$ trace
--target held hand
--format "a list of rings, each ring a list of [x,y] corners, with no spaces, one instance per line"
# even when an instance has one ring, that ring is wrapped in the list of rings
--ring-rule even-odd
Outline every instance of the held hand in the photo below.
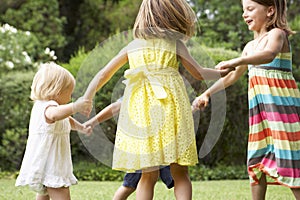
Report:
[[[209,105],[209,98],[210,100],[209,96],[204,93],[203,94],[195,98],[195,99],[192,104],[194,110],[195,109],[199,109],[197,110],[201,109],[202,110]]]
[[[235,69],[234,67],[229,67],[231,68],[227,68],[219,70],[221,77],[224,77],[225,76],[232,71],[236,70]]]
[[[80,130],[80,132],[87,135],[88,136],[90,136],[91,135],[93,130],[91,126],[89,126],[83,125],[83,129]]]
[[[93,118],[83,123],[83,125],[91,127],[92,129],[97,125],[97,121],[96,123]]]
[[[239,58],[235,58],[230,60],[224,61],[223,61],[219,63],[215,66],[215,68],[220,69],[234,68],[239,65]]]
[[[92,109],[92,101],[88,100],[89,99],[85,99],[82,97],[78,98],[73,104],[73,112],[76,113],[78,112],[86,116],[90,116],[89,115]]]

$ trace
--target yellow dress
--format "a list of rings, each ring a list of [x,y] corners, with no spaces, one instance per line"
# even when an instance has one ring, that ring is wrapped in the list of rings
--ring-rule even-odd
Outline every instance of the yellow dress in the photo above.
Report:
[[[146,40],[140,39],[136,39],[129,44],[127,51],[130,69],[125,71],[126,85],[119,116],[113,158],[112,168],[118,170],[130,172],[137,170],[155,166],[168,165],[172,163],[177,163],[184,166],[195,165],[198,161],[191,105],[189,101],[184,82],[178,71],[179,64],[177,60],[176,49],[176,41],[157,39]]]

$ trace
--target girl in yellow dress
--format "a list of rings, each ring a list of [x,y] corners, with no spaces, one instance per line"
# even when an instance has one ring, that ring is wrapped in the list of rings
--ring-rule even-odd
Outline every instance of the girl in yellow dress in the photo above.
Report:
[[[130,68],[125,72],[126,86],[119,116],[113,158],[112,169],[134,172],[142,169],[142,176],[136,190],[137,199],[152,199],[154,186],[159,174],[159,166],[165,166],[170,165],[172,176],[174,180],[174,190],[176,199],[192,199],[192,188],[188,173],[188,166],[195,165],[198,161],[191,107],[183,80],[178,71],[179,61],[197,80],[210,79],[217,79],[227,74],[232,69],[219,70],[203,68],[192,58],[183,41],[193,36],[195,29],[196,16],[186,0],[143,0],[134,26],[133,33],[135,39],[131,42],[98,73],[91,82],[84,96],[91,100],[95,94],[125,63],[129,62]]]

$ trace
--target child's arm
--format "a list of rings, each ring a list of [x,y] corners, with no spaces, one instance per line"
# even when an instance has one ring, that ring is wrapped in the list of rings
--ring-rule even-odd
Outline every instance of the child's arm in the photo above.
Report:
[[[208,68],[204,68],[198,64],[196,60],[191,56],[187,48],[183,42],[179,40],[178,39],[177,46],[177,53],[178,57],[182,64],[189,72],[192,76],[198,80],[202,80],[206,79],[207,80],[214,79],[218,79],[228,74],[229,72],[233,70],[233,67],[232,69],[220,70],[212,69]]]
[[[105,83],[109,81],[111,77],[115,74],[117,70],[121,68],[123,65],[127,63],[128,59],[127,54],[127,50],[125,49],[123,49],[120,53],[111,60],[103,69],[98,72],[90,83],[84,95],[85,99],[87,99],[92,100],[95,94]]]
[[[223,90],[233,84],[247,71],[247,67],[243,66],[238,66],[240,67],[236,67],[235,71],[230,72],[229,74],[215,82],[214,84],[203,93],[200,96],[196,97],[192,104],[192,106],[196,109],[200,109],[205,107],[209,104],[209,100],[211,95],[218,92],[219,91]],[[242,54],[243,55],[245,54],[246,50],[244,50]]]
[[[209,103],[210,96],[213,94],[218,92],[219,91],[223,90],[229,86],[233,84],[243,75],[246,70],[247,72],[247,68],[240,66],[235,68],[237,69],[236,70],[231,72],[226,76],[222,78],[217,81],[209,88],[203,93],[199,96],[193,101],[192,106],[195,108],[202,108],[206,107]]]
[[[86,99],[80,98],[76,101],[77,102],[62,105],[52,106],[47,107],[45,111],[45,116],[47,120],[47,122],[52,123],[56,121],[64,119],[78,112],[81,112],[91,108],[89,107],[92,107],[92,102]]]
[[[71,129],[73,130],[80,131],[78,132],[84,133],[88,135],[90,135],[92,132],[92,128],[93,127],[82,124],[72,117],[69,117],[69,120],[71,125]]]
[[[251,54],[244,54],[243,56],[226,61],[220,62],[216,67],[220,69],[222,69],[234,67],[244,65],[246,68],[248,64],[256,65],[263,64],[271,62],[282,49],[283,46],[286,39],[286,34],[283,30],[276,28],[268,32],[267,38],[267,42],[264,48],[261,50],[254,52]],[[251,45],[254,45],[253,41]],[[251,49],[252,49],[253,52],[253,46]]]
[[[121,105],[121,101],[116,101],[118,102],[115,102],[106,107],[102,110],[95,116],[86,122],[85,121],[84,125],[93,127],[100,123],[101,123],[111,118],[118,113],[119,113]]]

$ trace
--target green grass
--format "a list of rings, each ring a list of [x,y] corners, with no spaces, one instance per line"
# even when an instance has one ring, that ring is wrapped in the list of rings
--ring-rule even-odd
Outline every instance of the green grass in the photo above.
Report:
[[[249,200],[251,199],[249,183],[248,180],[227,180],[225,181],[207,181],[193,182],[193,199],[198,200]],[[121,182],[96,182],[80,181],[79,184],[71,187],[71,192],[72,200],[111,200],[115,191],[121,184]],[[28,187],[14,187],[15,180],[0,179],[0,200],[33,200],[35,197],[35,193],[28,189]],[[269,186],[267,193],[267,200],[290,200],[294,199],[291,192],[288,188],[279,186]],[[175,199],[173,193],[173,189],[168,190],[163,183],[159,182],[158,183],[155,188],[155,200],[170,200]],[[135,200],[135,194],[132,194],[128,200]]]

